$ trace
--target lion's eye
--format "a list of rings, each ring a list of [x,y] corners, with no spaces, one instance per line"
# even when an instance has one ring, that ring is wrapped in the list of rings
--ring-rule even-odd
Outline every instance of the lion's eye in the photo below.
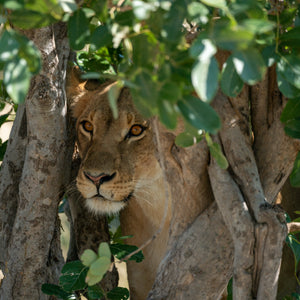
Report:
[[[88,121],[83,121],[82,124],[83,129],[88,132],[91,133],[93,130],[93,124]]]
[[[135,137],[139,136],[143,133],[144,129],[144,127],[140,125],[136,124],[132,126],[129,131],[129,136],[135,136]]]

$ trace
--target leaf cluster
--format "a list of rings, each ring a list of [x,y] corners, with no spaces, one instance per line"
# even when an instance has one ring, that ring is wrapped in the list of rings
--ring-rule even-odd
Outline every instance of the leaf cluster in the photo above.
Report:
[[[89,249],[85,250],[80,259],[80,260],[69,262],[64,265],[61,272],[62,274],[59,279],[59,285],[51,284],[46,283],[42,285],[42,292],[48,295],[52,295],[64,300],[77,299],[79,294],[83,295],[88,299],[99,299],[122,300],[129,299],[129,291],[125,288],[118,287],[106,293],[99,284],[107,272],[111,271],[113,264],[111,260],[113,254],[117,259],[122,259],[130,254],[138,248],[134,246],[116,243],[110,245],[107,243],[100,243],[97,253]],[[133,255],[129,259],[140,263],[144,258],[141,251]]]
[[[110,4],[106,1],[84,0],[78,5],[72,0],[1,0],[1,5],[3,12],[2,19],[5,24],[0,40],[0,60],[4,67],[4,79],[9,95],[18,103],[24,99],[29,85],[30,77],[38,71],[40,65],[38,53],[32,44],[16,31],[9,28],[6,18],[15,26],[24,29],[41,27],[60,21],[67,22],[70,45],[73,50],[78,51],[78,63],[87,73],[84,78],[113,79],[119,82],[119,87],[125,85],[130,88],[136,107],[146,116],[158,115],[161,121],[169,128],[175,128],[179,117],[184,120],[186,130],[175,140],[180,146],[188,146],[197,142],[207,134],[216,134],[221,126],[220,118],[210,105],[220,88],[228,97],[236,97],[241,91],[244,85],[254,85],[263,79],[268,68],[275,66],[278,86],[283,95],[291,99],[300,99],[300,58],[299,54],[300,40],[299,4],[295,1],[282,1],[278,3],[273,1],[243,0],[228,1],[196,0],[144,0],[120,1]],[[286,122],[286,132],[294,136],[298,129],[298,121],[294,119]],[[116,116],[116,92],[110,95],[110,102]],[[217,58],[221,51],[228,54],[221,64]],[[221,151],[214,146],[215,157],[220,157]]]

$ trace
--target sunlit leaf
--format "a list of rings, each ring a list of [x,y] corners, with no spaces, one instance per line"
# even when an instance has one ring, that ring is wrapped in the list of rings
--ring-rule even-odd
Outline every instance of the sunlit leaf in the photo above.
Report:
[[[3,81],[6,87],[7,92],[16,104],[22,103],[24,101],[28,91],[30,83],[31,75],[29,68],[25,59],[16,57],[14,60],[8,62],[5,64]]]
[[[84,265],[88,267],[98,258],[97,254],[92,250],[90,249],[86,249],[81,256],[80,259],[83,264]]]
[[[200,60],[206,60],[210,59],[213,55],[215,55],[217,51],[216,47],[212,42],[210,39],[207,39],[199,38],[195,40],[189,50],[190,55],[194,58],[198,58]]]
[[[206,139],[210,152],[210,153],[214,158],[221,169],[227,169],[228,167],[228,162],[222,151],[222,150],[219,144],[212,141],[211,137],[207,134],[205,135]]]
[[[248,30],[256,34],[261,34],[272,31],[275,26],[275,24],[274,23],[267,20],[261,19],[246,19],[242,21],[242,26]]]
[[[281,91],[283,95],[289,98],[295,98],[300,96],[300,89],[297,88],[286,80],[282,75],[282,73],[276,69],[277,73],[277,82],[279,90]]]
[[[281,56],[280,59],[277,64],[277,72],[285,79],[291,84],[297,88],[300,89],[300,57],[298,57],[294,55],[290,55],[286,56]]]
[[[72,0],[58,0],[59,3],[65,13],[71,13],[77,10],[78,6],[77,7],[76,1]]]
[[[223,92],[230,97],[235,97],[240,93],[242,89],[244,84],[243,82],[237,73],[234,66],[232,59],[232,57],[229,57],[226,62],[223,66],[222,73],[221,81],[220,84]]]
[[[156,10],[156,7],[155,2],[146,2],[139,0],[133,0],[132,3],[132,5],[133,11],[137,19],[141,20],[145,20],[149,18],[151,13],[152,12]]]
[[[224,0],[199,0],[203,3],[207,5],[212,7],[219,8],[223,9],[227,7],[226,1]]]
[[[192,77],[192,82],[195,89],[202,101],[209,102],[214,98],[218,88],[218,79],[219,73],[218,64],[214,56],[204,60],[198,60],[193,67],[191,75]]]
[[[108,258],[111,259],[111,253],[110,248],[108,244],[108,243],[103,242],[99,244],[98,254],[101,258],[103,256]]]
[[[111,264],[111,260],[109,257],[103,256],[102,256],[92,263],[86,276],[86,283],[90,286],[94,285],[102,280],[102,279],[105,274],[109,269]]]
[[[15,37],[15,35],[13,31],[9,30],[5,30],[1,36],[0,39],[0,60],[3,61],[8,61],[14,58],[18,53],[19,48],[19,44]]]
[[[266,67],[263,59],[261,55],[258,50],[254,49],[247,49],[249,50],[238,51],[234,52],[232,59],[236,70],[238,74],[243,80],[245,82],[252,85],[263,79],[266,71]]]
[[[209,18],[208,19],[209,10],[206,6],[198,2],[190,2],[192,3],[188,4],[188,11],[189,17],[190,17],[192,22],[205,24],[208,22]]]

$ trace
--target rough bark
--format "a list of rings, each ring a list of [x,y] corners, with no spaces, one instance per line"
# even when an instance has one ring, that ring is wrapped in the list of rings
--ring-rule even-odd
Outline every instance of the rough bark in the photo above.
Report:
[[[222,277],[218,266],[220,262],[225,270],[233,270],[233,280],[234,299],[276,299],[277,288],[283,243],[287,232],[283,212],[272,205],[277,195],[291,171],[294,159],[299,149],[299,143],[284,135],[283,125],[279,122],[279,117],[285,104],[275,84],[274,71],[270,70],[266,80],[261,84],[250,89],[246,87],[237,99],[228,99],[220,94],[215,99],[214,106],[221,117],[223,125],[219,135],[221,144],[230,166],[227,171],[221,170],[213,160],[209,166],[210,184],[220,212],[215,212],[216,206],[212,206],[198,217],[190,228],[183,231],[169,247],[169,251],[159,268],[153,288],[148,297],[150,299],[187,299],[187,295],[195,297],[201,294],[200,299],[217,299],[221,292],[225,287],[222,282],[226,276]],[[220,244],[213,249],[214,242],[209,239],[215,235],[216,225],[228,239],[220,240]],[[181,207],[186,207],[190,204],[172,192],[173,201],[177,206],[179,201]],[[185,275],[189,274],[191,266],[197,266],[202,271],[193,273],[187,281]],[[202,218],[209,212],[214,221],[208,226],[207,221]],[[214,278],[214,286],[206,285],[210,278]],[[234,262],[226,257],[230,257],[234,245]],[[206,189],[209,183],[203,183],[198,187]],[[253,145],[250,121],[252,121],[254,140]],[[199,227],[206,229],[198,235],[193,233],[200,231]],[[217,219],[223,216],[226,226]],[[191,248],[195,250],[188,255],[183,255]],[[213,260],[222,253],[225,258]],[[169,178],[168,182],[171,186],[175,183]],[[215,257],[211,258],[208,253],[214,252]],[[193,159],[189,156],[184,163]],[[203,270],[209,270],[205,277]],[[202,240],[206,242],[198,243],[198,239]],[[204,200],[199,196],[199,203]],[[175,205],[174,214],[178,213]],[[197,228],[193,225],[202,223]],[[252,105],[249,110],[249,101]]]
[[[57,282],[58,277],[63,260],[59,246],[59,223],[57,210],[63,186],[68,178],[68,170],[70,169],[71,155],[69,142],[67,134],[67,109],[64,86],[67,62],[69,51],[68,41],[66,37],[66,28],[62,23],[50,27],[24,32],[36,44],[42,55],[42,69],[39,75],[35,76],[32,80],[30,88],[24,107],[20,107],[8,147],[1,171],[1,193],[0,202],[6,216],[1,215],[1,264],[5,277],[2,283],[0,299],[45,299],[48,297],[41,293],[41,284],[48,282]]]

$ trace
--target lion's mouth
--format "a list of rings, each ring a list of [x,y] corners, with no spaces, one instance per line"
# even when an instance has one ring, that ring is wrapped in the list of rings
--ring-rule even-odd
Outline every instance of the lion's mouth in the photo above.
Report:
[[[117,200],[111,200],[106,198],[98,192],[98,193],[91,197],[92,198],[99,198],[99,200],[104,201],[110,202],[114,202]],[[121,200],[118,201],[120,202],[126,203],[132,198],[133,194],[133,191],[131,191],[128,195]]]

